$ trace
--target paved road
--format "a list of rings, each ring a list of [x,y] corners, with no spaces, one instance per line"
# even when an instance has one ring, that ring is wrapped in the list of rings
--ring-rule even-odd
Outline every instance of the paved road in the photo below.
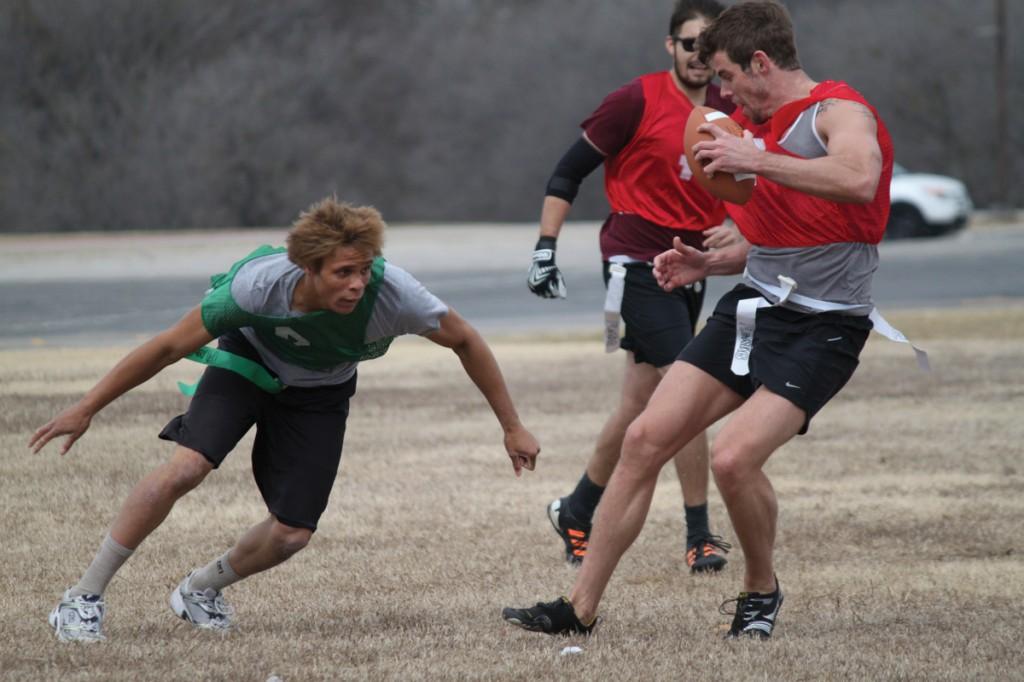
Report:
[[[248,230],[162,234],[145,234],[0,237],[0,347],[132,343],[174,322],[203,295],[210,274],[219,271],[260,243],[281,243],[283,230]],[[525,289],[525,272],[536,230],[533,225],[497,224],[466,226],[411,225],[392,228],[385,252],[389,259],[413,272],[431,289],[487,333],[553,332],[599,330],[603,289],[599,269],[595,223],[573,223],[562,234],[558,257],[570,290],[566,301],[538,300]],[[1024,224],[977,227],[940,239],[882,243],[882,264],[875,279],[874,298],[884,311],[901,308],[958,306],[971,303],[998,304],[1000,300],[1024,298],[1024,276],[1019,265],[1024,260]],[[710,283],[708,301],[713,302],[739,278],[721,278]]]

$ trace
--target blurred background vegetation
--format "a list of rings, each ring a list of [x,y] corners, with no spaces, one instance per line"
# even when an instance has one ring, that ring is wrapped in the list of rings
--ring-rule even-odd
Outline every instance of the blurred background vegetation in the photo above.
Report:
[[[331,193],[353,202],[375,204],[390,221],[530,221],[537,217],[544,185],[557,159],[579,133],[578,124],[609,91],[640,74],[669,67],[662,45],[673,0],[288,0],[4,0],[0,13],[0,232],[286,225],[310,202]],[[1023,206],[1024,135],[1019,125],[1000,124],[999,105],[1014,113],[1024,109],[1020,36],[1024,34],[1024,2],[1017,0],[790,0],[802,62],[813,79],[846,79],[877,105],[895,138],[898,162],[914,170],[944,173],[965,180],[978,206]],[[607,211],[597,175],[585,184],[572,217],[598,219]]]

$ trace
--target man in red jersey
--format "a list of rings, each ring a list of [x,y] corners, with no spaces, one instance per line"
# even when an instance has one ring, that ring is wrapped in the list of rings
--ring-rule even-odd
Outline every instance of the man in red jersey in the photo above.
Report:
[[[672,60],[672,69],[644,75],[611,93],[582,124],[583,134],[560,161],[548,184],[540,222],[540,233],[527,283],[533,293],[546,298],[565,298],[565,286],[555,262],[555,244],[583,178],[603,163],[605,167],[605,189],[612,211],[601,229],[600,244],[613,328],[608,350],[621,347],[627,355],[620,402],[603,427],[590,460],[573,493],[549,504],[548,517],[565,544],[566,561],[579,565],[586,554],[593,513],[619,457],[625,430],[646,405],[661,377],[693,335],[704,297],[703,280],[666,292],[659,287],[652,274],[653,257],[670,247],[675,236],[697,249],[723,245],[738,237],[733,229],[720,227],[725,217],[724,205],[694,182],[684,154],[683,135],[687,118],[695,105],[705,105],[731,112],[734,107],[720,96],[709,68],[696,57],[695,40],[702,29],[723,10],[716,0],[680,0],[672,15],[665,47]],[[708,465],[707,439],[702,431],[684,446],[675,460],[683,494],[687,528],[686,561],[692,572],[719,571],[727,562],[722,554],[729,545],[710,533],[707,511]],[[616,337],[619,310],[625,322],[625,334],[620,343]]]
[[[741,116],[764,137],[760,146],[748,131],[742,139],[704,125],[715,139],[694,147],[709,172],[754,173],[759,176],[752,198],[742,207],[730,205],[730,213],[748,241],[706,254],[676,239],[673,249],[655,258],[655,277],[666,290],[716,274],[745,273],[745,282],[723,297],[702,332],[682,351],[643,412],[628,428],[621,457],[596,516],[588,557],[568,597],[524,609],[504,609],[505,619],[528,629],[561,634],[590,632],[595,621],[599,602],[616,565],[642,528],[659,471],[677,449],[718,419],[733,413],[715,439],[710,464],[746,559],[743,591],[739,595],[729,637],[769,637],[784,599],[772,566],[778,501],[762,467],[776,449],[807,428],[811,418],[850,378],[873,322],[882,330],[885,322],[874,312],[869,289],[888,212],[893,153],[889,135],[874,109],[854,90],[841,82],[814,82],[799,66],[789,15],[776,1],[743,2],[726,10],[700,34],[699,51],[722,80],[722,93],[740,108]]]

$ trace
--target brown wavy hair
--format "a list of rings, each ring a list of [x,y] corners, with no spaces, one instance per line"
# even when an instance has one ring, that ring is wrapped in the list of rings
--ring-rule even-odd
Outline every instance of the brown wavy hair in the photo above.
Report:
[[[312,205],[293,223],[286,240],[289,260],[301,267],[319,271],[325,258],[329,256],[339,247],[351,247],[372,256],[379,256],[382,250],[384,230],[386,226],[378,210],[370,206],[354,206],[330,196]]]

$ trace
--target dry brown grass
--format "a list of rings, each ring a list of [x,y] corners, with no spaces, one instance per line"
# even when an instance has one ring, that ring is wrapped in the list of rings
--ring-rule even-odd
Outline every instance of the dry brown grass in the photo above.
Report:
[[[5,679],[265,680],[273,671],[287,680],[412,678],[535,679],[1020,679],[1018,610],[1024,598],[1023,519],[1024,307],[908,313],[890,317],[931,352],[934,374],[919,374],[908,349],[874,337],[850,386],[815,420],[811,432],[778,452],[767,467],[781,499],[778,569],[787,597],[776,638],[767,643],[725,643],[717,604],[738,590],[742,560],[736,551],[724,575],[694,579],[683,569],[681,504],[674,477],[666,471],[644,533],[620,565],[603,604],[604,623],[579,656],[559,657],[564,642],[508,627],[499,618],[500,607],[565,593],[573,577],[544,515],[544,504],[571,487],[612,404],[621,356],[604,356],[594,338],[501,341],[494,346],[527,422],[545,446],[538,472],[516,481],[502,453],[497,425],[448,352],[417,340],[398,342],[387,358],[364,365],[334,499],[310,548],[288,564],[229,588],[240,626],[226,636],[194,631],[171,615],[165,596],[188,569],[217,555],[245,528],[265,515],[242,448],[179,507],[129,562],[108,591],[107,644],[93,646],[61,645],[51,635],[44,618],[63,588],[78,579],[129,486],[170,451],[154,434],[184,403],[173,381],[196,376],[198,367],[184,362],[108,408],[67,458],[60,460],[53,445],[41,456],[30,456],[24,447],[31,430],[89,386],[123,351],[114,349],[0,352],[3,536],[0,658]],[[712,492],[713,526],[732,540],[720,499]]]

